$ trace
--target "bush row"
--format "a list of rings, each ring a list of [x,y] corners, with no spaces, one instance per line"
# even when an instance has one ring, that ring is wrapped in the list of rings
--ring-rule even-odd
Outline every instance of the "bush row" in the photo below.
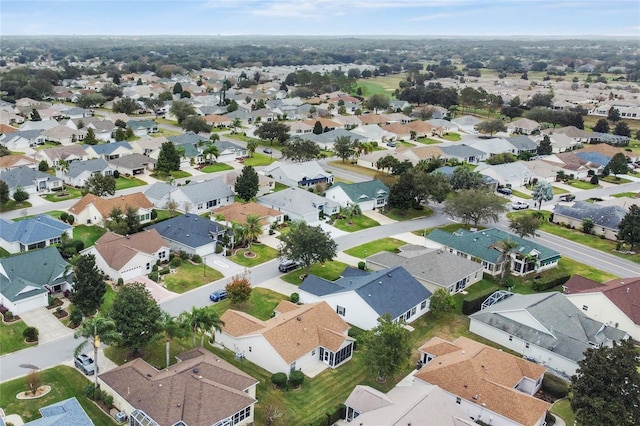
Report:
[[[495,287],[484,291],[483,293],[465,297],[463,300],[462,309],[462,313],[466,315],[470,315],[474,313],[479,311],[483,302],[493,293],[499,289]]]
[[[543,383],[541,388],[543,392],[549,395],[559,399],[565,398],[569,392],[569,383],[562,379],[554,375],[549,373],[545,373],[544,376]]]
[[[569,280],[571,276],[563,276],[561,277],[547,281],[533,281],[532,287],[535,291],[539,292],[548,290],[557,286],[563,284]]]

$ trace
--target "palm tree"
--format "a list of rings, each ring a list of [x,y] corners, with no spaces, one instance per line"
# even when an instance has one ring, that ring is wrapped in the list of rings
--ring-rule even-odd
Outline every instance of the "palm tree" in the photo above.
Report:
[[[95,380],[94,384],[97,389],[98,361],[98,349],[102,341],[108,345],[115,343],[119,340],[120,336],[116,329],[115,323],[109,318],[101,316],[99,312],[94,317],[85,319],[81,324],[74,334],[74,338],[84,338],[85,340],[74,349],[74,357],[78,356],[88,344],[92,344],[94,350],[95,374]]]
[[[511,265],[510,258],[512,251],[520,245],[514,241],[509,238],[507,238],[499,242],[495,248],[502,252],[501,258],[502,266],[501,277],[501,281],[503,281],[506,274]]]
[[[362,212],[360,207],[357,203],[355,204],[350,203],[346,205],[348,206],[342,208],[342,214],[348,219],[348,223],[349,225],[353,224],[353,217],[361,216]]]
[[[249,157],[251,157],[252,158],[258,146],[258,142],[254,140],[251,140],[247,142],[247,149],[249,153]]]
[[[61,173],[61,178],[63,181],[64,182],[65,173],[68,172],[70,164],[65,160],[59,160],[57,168]]]
[[[224,322],[220,318],[217,312],[213,310],[209,310],[203,308],[204,314],[202,318],[201,327],[200,331],[201,335],[200,347],[204,347],[204,337],[206,332],[211,332],[212,338],[212,342],[215,341],[215,331],[221,331],[221,327],[224,326]]]
[[[216,160],[219,155],[219,151],[217,147],[212,143],[207,145],[205,149],[203,151],[203,156],[204,154],[206,160],[210,159],[210,158],[215,156]]]
[[[202,326],[202,319],[205,314],[205,308],[197,308],[194,306],[190,312],[186,311],[182,312],[179,317],[179,321],[186,325],[192,333],[192,346],[195,347],[196,345],[196,337],[198,330],[200,330]]]
[[[234,135],[235,134],[238,127],[241,127],[242,123],[240,119],[239,118],[235,118],[232,123],[233,131]]]
[[[220,138],[219,134],[215,133],[212,133],[210,136],[210,141],[214,143],[220,140]]]
[[[234,249],[238,246],[236,245],[243,243],[246,239],[247,237],[246,232],[246,228],[244,225],[235,223],[232,225],[233,239],[233,245]]]
[[[176,145],[175,150],[179,155],[181,158],[186,159],[186,151],[184,147],[182,146],[177,146]]]
[[[251,245],[253,241],[263,234],[263,229],[261,225],[261,219],[259,215],[253,214],[248,214],[246,217],[245,231],[245,235],[249,243],[249,251],[251,254]]]
[[[183,317],[175,317],[164,311],[163,311],[159,321],[160,330],[165,334],[166,354],[166,368],[168,368],[170,363],[170,343],[172,338],[177,337],[185,337],[188,331],[187,324],[183,321]]]

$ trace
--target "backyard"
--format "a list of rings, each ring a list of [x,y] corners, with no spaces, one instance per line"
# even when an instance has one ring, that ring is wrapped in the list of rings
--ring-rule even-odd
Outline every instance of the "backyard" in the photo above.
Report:
[[[323,278],[329,281],[334,281],[339,278],[344,270],[348,265],[342,262],[333,260],[322,264],[315,264],[310,269],[310,274]],[[304,279],[300,278],[305,274],[304,268],[300,268],[279,277],[284,281],[294,285],[300,285]]]
[[[106,229],[95,225],[86,225],[82,224],[74,227],[73,230],[73,236],[74,240],[78,240],[83,242],[85,248],[92,246],[106,231]]]

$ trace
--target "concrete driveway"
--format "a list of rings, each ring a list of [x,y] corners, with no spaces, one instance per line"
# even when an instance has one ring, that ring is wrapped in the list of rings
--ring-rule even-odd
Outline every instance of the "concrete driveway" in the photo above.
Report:
[[[53,314],[51,311],[44,307],[42,307],[20,314],[20,316],[27,326],[36,327],[39,331],[39,344],[44,344],[65,337],[72,336],[74,332],[70,329],[62,324]]]
[[[172,292],[163,287],[159,284],[145,276],[139,276],[125,282],[125,284],[135,283],[136,282],[144,284],[149,291],[152,297],[159,303],[163,300],[177,295],[177,293]]]

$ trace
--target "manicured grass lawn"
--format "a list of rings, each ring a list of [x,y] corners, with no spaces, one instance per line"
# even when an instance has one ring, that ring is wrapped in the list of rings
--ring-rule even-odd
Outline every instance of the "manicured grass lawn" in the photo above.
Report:
[[[381,171],[366,168],[355,164],[351,164],[350,162],[342,162],[342,160],[336,160],[332,161],[328,161],[330,165],[357,173],[374,178]]]
[[[194,264],[189,261],[183,261],[177,269],[175,274],[168,274],[164,275],[164,280],[167,290],[178,293],[183,293],[198,287],[204,284],[223,278],[223,274],[220,272],[208,266],[201,264]]]
[[[11,255],[8,251],[1,247],[0,248],[0,258],[2,258],[7,257]]]
[[[27,422],[42,418],[37,409],[75,396],[83,408],[96,426],[115,425],[113,420],[84,395],[84,388],[91,383],[85,376],[73,368],[66,366],[59,366],[41,371],[42,383],[52,388],[48,394],[40,398],[28,400],[18,400],[15,395],[26,390],[25,378],[20,378],[0,384],[0,404],[6,414],[17,414],[21,416],[23,421]]]
[[[24,341],[23,332],[28,326],[21,320],[8,324],[4,324],[2,321],[0,316],[0,355],[10,353],[29,347],[34,346],[25,343]]]
[[[27,208],[32,207],[32,206],[31,202],[25,201],[21,203],[17,203],[12,199],[7,202],[8,203],[2,204],[0,204],[0,212],[4,212]]]
[[[622,198],[626,197],[631,198],[636,198],[637,194],[636,192],[623,192],[621,193],[613,194],[610,196],[617,198]]]
[[[339,261],[329,261],[322,265],[318,264],[313,265],[310,269],[310,274],[323,278],[330,281],[333,281],[339,278],[344,270],[348,265]],[[306,273],[304,267],[290,272],[280,277],[283,281],[296,285],[300,285],[302,281],[301,277]]]
[[[160,221],[175,217],[180,215],[182,213],[175,211],[158,209],[155,211],[157,212],[157,216],[156,221]]]
[[[566,424],[570,426],[574,425],[575,419],[575,413],[571,409],[570,403],[568,399],[565,398],[557,401],[551,408],[550,411],[564,420]]]
[[[447,133],[445,133],[441,138],[449,141],[453,141],[456,142],[461,140],[461,135],[457,133],[451,132]]]
[[[99,239],[105,232],[106,234],[106,229],[95,225],[85,225],[81,224],[74,227],[73,232],[73,239],[83,241],[85,248],[92,246],[98,238]]]
[[[118,293],[110,286],[112,285],[107,284],[106,287],[107,290],[104,296],[103,301],[99,309],[99,311],[102,315],[106,316],[109,312]]]
[[[416,142],[418,142],[422,144],[429,144],[427,145],[433,144],[437,144],[442,143],[439,141],[431,138],[424,137],[416,139]]]
[[[396,249],[407,244],[406,242],[392,238],[385,238],[373,241],[345,250],[344,252],[349,255],[360,258],[364,258],[382,251],[395,252]]]
[[[34,149],[36,151],[44,150],[44,149],[60,147],[61,145],[60,143],[48,142],[45,143],[41,145],[37,145]]]
[[[141,348],[139,356],[159,370],[166,368],[166,350],[164,338],[158,338]],[[190,333],[184,338],[172,338],[170,345],[170,366],[177,362],[175,356],[192,348],[192,336]],[[127,349],[116,346],[110,346],[103,349],[107,358],[120,365],[133,359]],[[196,340],[196,344],[199,345],[199,334]]]
[[[179,170],[178,171],[174,171],[169,174],[169,175],[158,173],[152,173],[150,176],[162,181],[167,181],[171,179],[171,178],[176,179],[188,177],[192,176],[191,175],[191,174],[185,171]]]
[[[558,266],[555,270],[558,276],[563,276],[578,274],[595,281],[599,282],[603,282],[614,279],[619,277],[605,272],[586,264],[581,263],[569,258],[563,257],[559,262]],[[548,272],[554,271],[553,269]]]
[[[592,184],[588,182],[578,181],[580,180],[570,180],[570,181],[566,183],[568,184],[579,189],[587,190],[592,189],[598,188],[601,186],[593,184]]]
[[[334,177],[334,182],[340,182],[344,183],[351,184],[354,182],[352,181],[338,177]]]
[[[166,136],[164,137],[171,136],[177,136],[181,134],[180,132],[167,129],[163,128],[159,128],[158,131],[159,132],[155,135],[162,136]],[[156,137],[158,136],[153,136]]]
[[[362,79],[358,81],[356,91],[358,87],[362,88],[363,95],[368,97],[377,94],[384,94],[388,95],[391,89],[388,89],[379,84],[370,81]]]
[[[351,223],[349,223],[349,219],[337,219],[333,224],[333,226],[341,230],[348,232],[353,232],[381,225],[376,221],[364,215],[352,217]]]
[[[570,192],[567,190],[562,188],[556,187],[552,185],[552,191],[554,195],[564,194]]]
[[[244,165],[246,166],[250,166],[254,167],[270,165],[272,163],[277,160],[268,155],[255,152],[251,158],[245,158]]]
[[[144,181],[134,177],[126,177],[120,176],[116,181],[116,190],[126,189],[134,187],[147,185],[148,184]]]
[[[430,208],[424,207],[423,209],[419,210],[411,208],[412,209],[404,210],[392,209],[385,212],[384,215],[391,219],[398,221],[411,220],[416,218],[427,217],[432,216],[433,212]]]
[[[58,202],[67,200],[75,198],[79,198],[82,196],[82,192],[80,188],[76,188],[69,186],[65,185],[64,189],[63,191],[59,191],[49,194],[44,195],[43,198],[51,202]]]
[[[257,255],[252,258],[244,256],[249,250],[249,248],[237,250],[235,254],[228,258],[233,262],[246,267],[252,267],[274,259],[278,257],[278,251],[275,249],[266,245],[258,243],[253,243],[250,250]]]
[[[204,173],[212,173],[229,170],[233,170],[233,167],[230,166],[224,163],[215,163],[208,165],[200,170]]]
[[[220,316],[228,309],[232,309],[244,312],[263,321],[267,320],[272,317],[275,308],[281,300],[289,300],[286,296],[265,288],[257,287],[252,289],[251,295],[249,301],[236,305],[232,305],[229,299],[217,302],[207,308],[217,312]]]
[[[516,190],[512,190],[513,195],[520,198],[527,199],[532,199],[532,196],[529,194],[521,192]]]
[[[289,188],[288,186],[279,182],[275,182],[275,184],[273,192],[276,192],[284,190]]]
[[[609,175],[609,176],[601,178],[602,181],[606,181],[606,182],[614,184],[621,184],[633,182],[630,180],[625,178]]]

